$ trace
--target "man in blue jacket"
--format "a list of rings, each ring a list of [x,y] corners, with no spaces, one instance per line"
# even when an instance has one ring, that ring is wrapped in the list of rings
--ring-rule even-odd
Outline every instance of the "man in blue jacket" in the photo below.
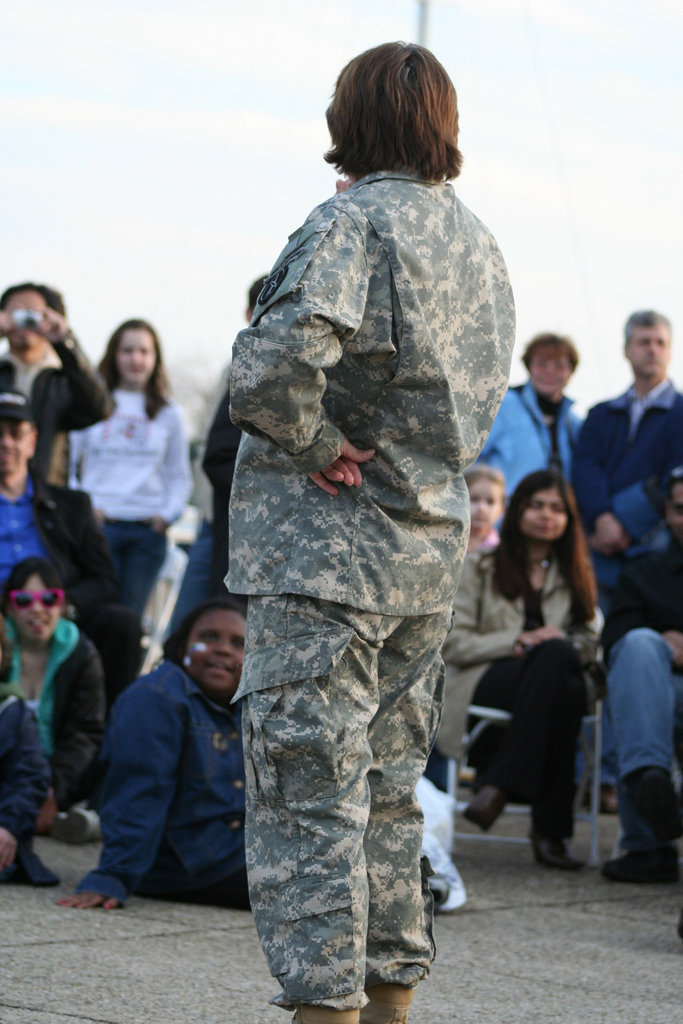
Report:
[[[683,399],[667,376],[671,355],[671,324],[666,317],[654,311],[634,312],[625,325],[625,355],[633,368],[634,382],[626,393],[591,409],[579,435],[574,457],[573,484],[588,533],[601,593],[601,605],[606,612],[621,569],[631,557],[665,547],[668,538],[663,518],[666,482],[671,471],[683,462]]]

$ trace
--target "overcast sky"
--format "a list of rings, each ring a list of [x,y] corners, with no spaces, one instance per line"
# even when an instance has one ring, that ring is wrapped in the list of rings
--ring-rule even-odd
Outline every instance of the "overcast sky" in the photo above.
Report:
[[[228,358],[235,333],[242,325],[246,285],[270,267],[287,238],[317,203],[333,192],[336,173],[321,158],[329,143],[324,115],[339,70],[355,54],[382,41],[417,38],[418,4],[412,0],[264,0],[250,5],[231,0],[21,0],[1,0],[0,142],[0,288],[27,278],[51,283],[64,291],[74,329],[95,361],[116,325],[130,316],[145,316],[157,326],[180,389],[184,378],[212,380]],[[571,334],[583,359],[569,390],[587,406],[624,388],[629,378],[621,353],[623,321],[633,309],[655,307],[674,322],[674,380],[683,390],[683,217],[680,206],[683,177],[683,8],[678,0],[433,0],[426,42],[448,69],[458,91],[464,168],[454,187],[462,199],[494,231],[508,263],[518,308],[518,350],[540,329]],[[515,359],[513,382],[524,375]]]

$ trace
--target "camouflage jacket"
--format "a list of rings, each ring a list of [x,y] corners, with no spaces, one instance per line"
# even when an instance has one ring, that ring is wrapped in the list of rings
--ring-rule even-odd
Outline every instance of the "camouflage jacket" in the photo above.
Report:
[[[239,451],[230,506],[230,591],[252,594],[300,593],[384,614],[406,615],[433,612],[453,600],[467,539],[470,505],[461,473],[480,452],[506,388],[514,336],[514,305],[505,265],[491,233],[458,201],[450,184],[430,184],[406,172],[371,174],[315,209],[282,252],[260,295],[251,325],[239,334],[233,348],[231,417],[246,433]],[[337,497],[324,493],[307,475],[330,464],[340,453],[344,436],[359,448],[376,448],[374,459],[362,465],[362,487],[341,487]]]

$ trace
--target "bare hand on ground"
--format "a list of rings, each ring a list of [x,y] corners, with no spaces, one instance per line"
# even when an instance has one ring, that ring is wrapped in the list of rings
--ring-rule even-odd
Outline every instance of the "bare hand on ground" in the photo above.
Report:
[[[79,909],[89,909],[101,906],[106,910],[116,909],[121,907],[121,902],[113,897],[108,897],[100,893],[84,891],[73,895],[60,898],[57,903],[62,906]]]

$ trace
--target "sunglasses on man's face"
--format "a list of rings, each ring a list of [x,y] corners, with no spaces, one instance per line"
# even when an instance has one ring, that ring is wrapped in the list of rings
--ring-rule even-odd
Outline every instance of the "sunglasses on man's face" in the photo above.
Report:
[[[46,608],[52,608],[62,603],[64,598],[64,590],[57,588],[47,588],[41,591],[33,591],[22,589],[10,590],[8,595],[11,605],[17,610],[24,610],[39,602]]]

